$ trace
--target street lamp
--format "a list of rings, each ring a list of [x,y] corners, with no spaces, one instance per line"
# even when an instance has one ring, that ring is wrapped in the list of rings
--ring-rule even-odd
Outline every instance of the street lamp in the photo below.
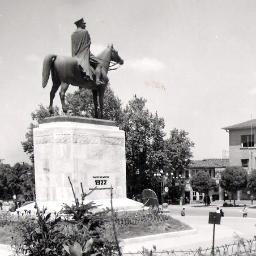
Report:
[[[164,184],[165,186],[165,182],[168,177],[168,173],[164,174],[164,172],[162,169],[160,170],[156,173],[154,173],[154,177],[156,177],[156,179],[160,179],[160,187],[161,199],[162,204],[163,202],[163,196],[165,192],[168,189],[165,189]]]

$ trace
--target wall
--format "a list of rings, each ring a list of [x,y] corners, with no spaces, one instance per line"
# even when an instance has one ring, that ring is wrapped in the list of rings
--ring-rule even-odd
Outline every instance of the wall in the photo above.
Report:
[[[249,171],[256,168],[256,159],[255,161],[256,155],[256,147],[244,148],[241,147],[241,135],[247,135],[254,134],[254,138],[256,139],[256,130],[254,127],[251,131],[250,127],[249,129],[233,130],[229,131],[229,151],[230,165],[233,166],[241,166],[241,159],[249,159],[249,165],[247,169]]]

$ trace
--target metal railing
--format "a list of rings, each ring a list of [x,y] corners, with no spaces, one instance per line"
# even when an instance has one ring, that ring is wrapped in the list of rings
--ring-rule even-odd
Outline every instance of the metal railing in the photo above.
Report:
[[[134,253],[123,253],[123,256],[178,256],[249,256],[256,255],[256,239],[255,237],[251,240],[249,240],[241,239],[233,243],[223,245],[214,247],[216,248],[212,252],[212,248],[206,248],[204,249],[200,248],[196,250],[168,250],[158,251],[155,249],[150,250],[144,249],[142,251]]]

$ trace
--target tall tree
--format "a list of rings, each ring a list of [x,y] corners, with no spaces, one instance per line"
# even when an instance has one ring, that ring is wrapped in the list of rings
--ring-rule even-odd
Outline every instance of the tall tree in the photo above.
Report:
[[[175,128],[174,129],[170,131],[170,137],[166,139],[165,143],[165,147],[169,161],[170,165],[171,165],[170,169],[174,172],[174,176],[177,176],[182,174],[185,169],[186,171],[193,155],[192,152],[192,147],[194,147],[194,144],[190,139],[187,132],[183,130],[179,130]]]
[[[34,196],[35,185],[34,176],[34,167],[29,164],[22,162],[24,163],[16,163],[12,168],[12,176],[9,182],[9,184],[13,187],[11,188],[15,188],[15,194],[19,195],[19,193],[22,197],[22,200],[33,200]]]
[[[226,167],[226,168],[221,174],[220,186],[224,189],[228,191],[232,194],[234,202],[234,206],[235,204],[235,195],[237,192],[238,191],[243,189],[246,188],[247,184],[247,172],[242,167],[238,166],[228,166],[230,167]]]
[[[162,200],[165,193],[163,188],[167,182],[168,175],[170,174],[170,165],[165,147],[165,143],[164,139],[165,135],[164,128],[165,126],[164,119],[159,117],[157,113],[154,115],[151,114],[150,119],[151,123],[150,132],[150,145],[147,156],[147,167],[150,177],[152,187],[161,199]]]
[[[124,110],[124,115],[123,122],[120,127],[125,131],[126,139],[126,164],[127,184],[128,196],[132,197],[132,196],[142,192],[143,188],[148,188],[150,182],[147,170],[146,159],[147,161],[147,155],[150,148],[151,130],[150,131],[151,125],[150,114],[148,110],[145,106],[146,100],[142,98],[139,98],[135,95],[133,99],[128,102],[128,104]]]
[[[161,192],[161,182],[162,184],[166,174],[169,170],[169,164],[165,148],[164,138],[165,134],[164,129],[165,126],[164,119],[159,117],[157,113],[153,115],[146,107],[146,100],[135,95],[132,100],[129,101],[128,104],[124,110],[124,116],[121,128],[126,132],[126,144],[127,186],[128,196],[131,197],[141,193],[144,188],[153,188],[161,199]]]
[[[191,178],[190,183],[193,190],[198,192],[200,193],[204,193],[208,198],[209,194],[209,191],[214,190],[212,189],[216,188],[216,181],[210,177],[209,173],[205,171],[199,171]],[[205,204],[207,204],[207,200],[205,200]]]

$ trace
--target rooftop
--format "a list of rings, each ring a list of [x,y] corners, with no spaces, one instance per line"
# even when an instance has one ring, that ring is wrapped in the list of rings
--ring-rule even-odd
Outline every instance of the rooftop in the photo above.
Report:
[[[222,128],[222,129],[229,130],[245,129],[252,128],[252,127],[256,127],[256,119],[252,119],[241,123],[236,124]]]
[[[224,168],[228,166],[229,164],[229,159],[205,159],[201,160],[195,160],[191,161],[190,165],[188,166],[191,168]]]

